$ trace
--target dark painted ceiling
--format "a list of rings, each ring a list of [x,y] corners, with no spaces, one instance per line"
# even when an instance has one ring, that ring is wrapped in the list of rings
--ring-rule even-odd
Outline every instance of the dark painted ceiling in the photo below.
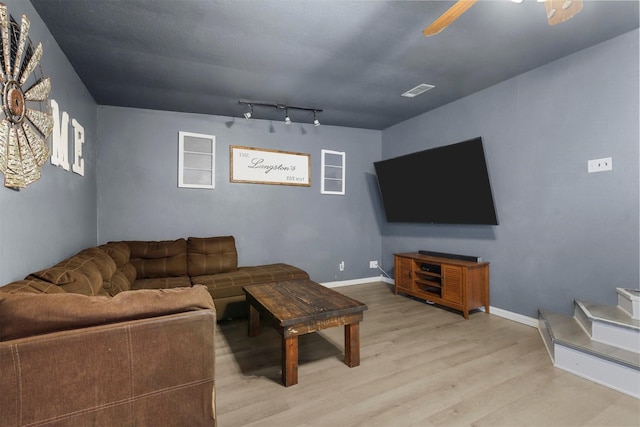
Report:
[[[247,108],[237,102],[245,99],[323,109],[317,116],[323,124],[373,129],[383,129],[557,59],[639,27],[638,1],[584,1],[584,9],[573,19],[552,27],[547,22],[544,4],[531,0],[518,4],[505,0],[481,0],[450,26],[437,36],[423,37],[422,30],[455,2],[451,1],[350,1],[314,0],[300,1],[266,0],[30,0],[98,104],[240,117]],[[255,108],[255,119],[283,120],[284,112],[275,108]],[[436,88],[411,100],[399,95],[421,83],[433,84]],[[291,110],[292,121],[311,123],[312,112]]]

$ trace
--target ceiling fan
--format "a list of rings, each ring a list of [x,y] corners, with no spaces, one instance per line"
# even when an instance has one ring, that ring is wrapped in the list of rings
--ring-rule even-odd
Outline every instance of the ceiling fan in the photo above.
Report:
[[[549,25],[555,25],[563,22],[571,18],[583,9],[583,0],[538,0],[538,2],[544,2],[547,14],[547,18]],[[423,30],[423,35],[428,36],[435,35],[439,33],[452,23],[477,2],[477,0],[458,0],[452,7],[445,12],[430,25]],[[511,0],[518,3],[522,2],[522,0]]]

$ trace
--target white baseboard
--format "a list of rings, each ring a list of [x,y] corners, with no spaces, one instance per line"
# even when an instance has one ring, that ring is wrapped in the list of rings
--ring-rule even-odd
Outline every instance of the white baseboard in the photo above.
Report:
[[[369,283],[382,281],[381,278],[383,276],[376,276],[372,277],[366,278],[347,280],[342,281],[324,282],[319,284],[329,288],[333,288],[338,287],[355,285]]]
[[[490,306],[490,314],[532,327],[538,328],[538,319],[501,309],[496,307]],[[369,283],[379,281],[390,284],[395,284],[395,281],[382,275],[374,277],[341,281],[339,281],[320,283],[324,286],[331,288],[354,285]],[[480,309],[484,312],[484,307]]]
[[[496,307],[490,306],[490,314],[491,314],[526,325],[532,327],[538,328],[538,319],[512,312],[502,309]]]

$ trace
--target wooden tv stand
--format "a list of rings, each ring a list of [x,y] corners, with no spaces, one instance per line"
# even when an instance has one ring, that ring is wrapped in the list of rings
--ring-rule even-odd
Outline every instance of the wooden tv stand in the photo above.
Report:
[[[485,312],[489,314],[489,262],[476,262],[423,255],[416,253],[400,253],[395,255],[395,279],[394,294],[401,293],[431,301],[437,304],[461,311],[465,319],[469,319],[469,311],[485,306]]]

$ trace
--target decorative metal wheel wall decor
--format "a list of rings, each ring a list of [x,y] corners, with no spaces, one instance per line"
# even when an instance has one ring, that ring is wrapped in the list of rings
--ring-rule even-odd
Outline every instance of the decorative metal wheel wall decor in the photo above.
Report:
[[[43,50],[41,42],[34,48],[28,36],[30,22],[24,14],[20,25],[8,14],[6,5],[0,3],[0,84],[2,88],[2,105],[1,112],[3,116],[0,122],[0,171],[4,176],[4,186],[17,189],[23,188],[41,177],[40,167],[48,160],[49,150],[46,140],[53,131],[53,121],[47,102],[51,89],[50,77],[44,78],[39,64]]]

